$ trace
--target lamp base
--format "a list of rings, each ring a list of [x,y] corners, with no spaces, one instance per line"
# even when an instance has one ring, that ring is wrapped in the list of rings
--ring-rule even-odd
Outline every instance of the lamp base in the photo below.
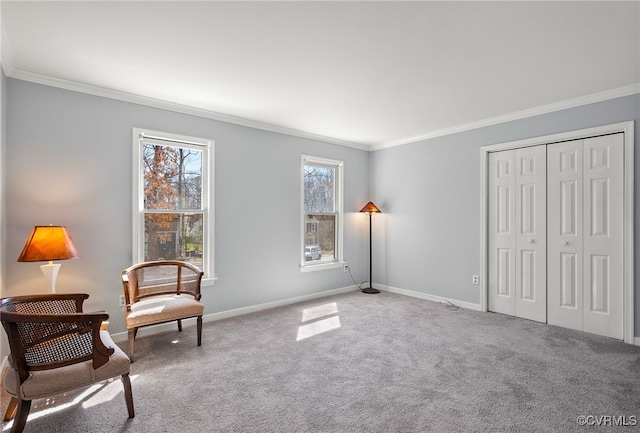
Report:
[[[50,293],[55,293],[56,279],[61,266],[61,264],[50,261],[48,264],[41,265],[40,268],[45,278],[46,286]]]
[[[368,287],[368,288],[361,289],[362,293],[371,294],[377,294],[381,292],[379,290],[372,287]]]

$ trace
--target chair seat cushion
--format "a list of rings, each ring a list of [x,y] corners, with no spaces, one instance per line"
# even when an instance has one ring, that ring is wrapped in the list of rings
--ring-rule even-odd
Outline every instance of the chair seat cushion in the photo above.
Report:
[[[30,371],[30,377],[19,387],[18,372],[9,366],[4,377],[4,386],[9,394],[20,399],[29,400],[46,397],[68,391],[117,376],[130,373],[130,361],[126,354],[114,343],[107,331],[101,331],[100,336],[105,346],[109,348],[115,348],[107,363],[97,369],[93,369],[91,360],[49,370]]]
[[[185,318],[202,316],[204,310],[204,306],[201,302],[197,301],[188,295],[162,295],[145,298],[131,305],[131,311],[126,316],[126,325],[128,329],[159,323],[162,323]]]

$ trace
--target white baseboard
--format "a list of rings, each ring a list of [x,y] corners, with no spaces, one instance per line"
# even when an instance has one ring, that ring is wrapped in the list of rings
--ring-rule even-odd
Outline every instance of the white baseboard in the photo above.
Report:
[[[481,306],[478,304],[471,303],[464,301],[455,300],[450,298],[446,298],[434,295],[427,294],[394,287],[377,284],[374,284],[376,288],[386,291],[403,295],[431,301],[439,303],[452,304],[459,307],[463,308],[477,311],[481,311]]]
[[[232,310],[209,314],[203,316],[203,322],[210,322],[270,309],[291,304],[354,291],[358,289],[356,285],[345,287],[286,299]],[[150,335],[171,330],[177,329],[175,322],[170,322],[157,325],[140,328],[138,332],[138,336]],[[128,332],[111,334],[111,338],[117,342],[123,342],[128,340]],[[195,323],[196,318],[183,320],[183,325],[187,326]]]
[[[358,286],[350,286],[341,288],[287,299],[251,306],[205,315],[203,317],[203,322],[210,322],[227,318],[234,317],[278,307],[301,302],[358,290]],[[482,311],[480,305],[478,304],[413,291],[374,283],[375,287],[381,290],[434,302],[448,304],[452,304],[459,307],[476,311]],[[171,330],[176,328],[175,322],[172,322],[163,324],[141,328],[138,333],[138,336],[150,335]],[[119,333],[111,334],[112,339],[117,342],[122,342],[127,341],[128,336],[126,331]],[[187,326],[195,323],[195,319],[186,319],[182,324]],[[633,344],[640,347],[640,337],[635,337]],[[0,367],[0,372],[7,361],[6,356]]]
[[[451,299],[412,291],[379,284],[374,284],[377,288],[394,293],[400,294],[440,303],[453,304],[460,307],[477,311],[482,311],[480,305]],[[632,345],[640,346],[640,337],[635,336]]]

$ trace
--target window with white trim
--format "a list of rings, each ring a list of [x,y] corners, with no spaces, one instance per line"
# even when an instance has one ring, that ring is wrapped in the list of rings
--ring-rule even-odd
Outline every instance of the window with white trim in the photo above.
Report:
[[[301,254],[301,271],[340,267],[343,260],[342,246],[343,218],[343,162],[329,159],[302,155],[302,200],[301,223],[302,231]]]
[[[133,163],[134,192],[133,197],[133,261],[138,262],[166,259],[190,262],[203,270],[206,278],[213,278],[213,209],[211,196],[213,189],[210,169],[212,165],[214,146],[213,140],[145,130],[134,128],[133,133],[134,154]]]

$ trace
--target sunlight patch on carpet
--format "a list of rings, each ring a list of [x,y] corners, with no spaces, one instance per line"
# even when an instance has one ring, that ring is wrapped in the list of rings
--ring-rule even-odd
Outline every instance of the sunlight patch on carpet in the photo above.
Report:
[[[81,404],[84,409],[106,402],[113,400],[117,396],[124,393],[122,381],[118,379],[114,379],[113,381],[107,381],[100,390],[86,400]],[[138,376],[139,375],[130,375],[130,381],[133,383]]]
[[[305,309],[303,312],[302,322],[307,322],[313,320],[317,321],[300,326],[298,330],[296,341],[298,341],[312,337],[341,327],[339,316],[337,315],[338,310],[336,302]],[[327,317],[321,320],[315,320],[323,317]]]
[[[340,328],[341,324],[338,316],[334,316],[329,318],[321,320],[305,325],[299,327],[296,341],[298,341],[318,335],[325,332]]]
[[[327,316],[338,313],[337,303],[331,303],[315,307],[304,309],[303,312],[302,322],[307,322],[318,318]]]
[[[123,393],[123,389],[121,379],[113,379],[94,384],[84,389],[71,391],[46,398],[34,400],[27,420],[33,420],[60,411],[67,409],[80,404],[83,409],[89,408],[98,404],[112,400],[119,394]],[[2,431],[10,429],[13,425],[13,419],[5,424]],[[130,379],[132,383],[139,375],[131,375]]]

